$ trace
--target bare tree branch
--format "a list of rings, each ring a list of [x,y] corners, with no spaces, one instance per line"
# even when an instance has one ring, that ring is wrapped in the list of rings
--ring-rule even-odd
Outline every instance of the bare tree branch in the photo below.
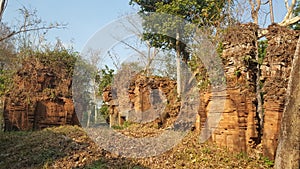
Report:
[[[274,22],[274,18],[273,5],[273,0],[269,0],[270,16],[270,20],[273,25]]]
[[[147,52],[144,52],[134,45],[131,44],[127,42],[116,37],[112,37],[116,40],[120,42],[134,51],[139,54],[139,57],[143,59],[140,61],[142,61],[144,65],[145,66],[144,71],[146,74],[150,73],[150,69],[153,62],[159,52],[159,50],[153,47],[149,41],[144,41],[146,46],[148,50]],[[138,37],[139,41],[143,39],[143,34],[140,23],[139,22],[141,21],[138,21],[129,17],[127,19],[126,17],[126,22],[121,22],[122,25],[125,29],[133,34]],[[152,51],[153,49],[153,53]]]
[[[296,17],[286,20],[283,21],[278,24],[281,26],[288,26],[293,24],[299,21],[300,21],[300,16],[296,16]]]
[[[251,15],[253,20],[255,24],[258,24],[258,16],[261,5],[261,0],[256,0],[256,2],[253,2],[253,0],[249,0],[249,2],[251,6]]]
[[[113,64],[117,70],[119,70],[121,66],[120,59],[117,55],[117,54],[111,52],[113,51],[108,51],[107,53],[111,59],[113,63]]]
[[[288,0],[284,0],[285,2],[286,9],[289,9],[289,4]]]
[[[138,53],[145,58],[147,58],[147,56],[142,52],[133,46],[126,42],[122,40],[119,41],[128,47],[132,49],[136,52]]]
[[[22,19],[18,20],[19,24],[16,28],[5,35],[0,36],[0,42],[10,38],[14,36],[19,34],[24,33],[26,34],[28,32],[44,30],[46,31],[52,29],[62,29],[66,28],[67,24],[51,23],[48,25],[47,25],[44,23],[42,21],[38,16],[37,18],[37,11],[35,10],[28,10],[24,5],[23,7],[19,9],[21,17],[20,18]],[[7,3],[8,0],[0,0],[0,3],[2,2],[3,3]],[[2,5],[0,4],[1,6],[0,11],[1,12],[3,13],[3,11],[1,11],[3,4]],[[4,4],[5,7],[6,4]],[[0,17],[1,20],[1,16]]]
[[[48,30],[56,28],[57,29],[61,29],[66,28],[66,25],[62,25],[61,27],[57,26],[53,25],[55,26],[44,26],[36,28],[24,29],[24,26],[23,26],[17,31],[13,31],[7,35],[3,37],[0,38],[0,41],[2,41],[12,37],[13,36],[17,35],[17,34],[33,31],[44,30]]]
[[[285,5],[287,9],[287,12],[282,22],[279,23],[279,25],[283,26],[287,26],[297,22],[300,21],[300,16],[293,17],[293,11],[296,4],[296,0],[292,0],[291,4],[289,6],[289,4],[288,0],[285,0]]]

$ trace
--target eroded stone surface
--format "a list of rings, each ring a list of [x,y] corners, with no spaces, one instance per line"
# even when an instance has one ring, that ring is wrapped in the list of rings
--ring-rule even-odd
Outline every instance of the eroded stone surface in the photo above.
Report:
[[[47,66],[36,59],[29,59],[24,62],[22,67],[13,78],[13,89],[6,95],[4,112],[5,124],[5,130],[29,130],[40,129],[48,127],[69,124],[75,124],[79,125],[75,112],[73,102],[71,98],[71,78],[64,67],[57,65]]]
[[[274,159],[277,146],[278,142],[278,138],[280,127],[281,119],[286,99],[286,91],[289,79],[291,69],[291,65],[293,57],[295,53],[298,37],[300,32],[281,27],[275,25],[271,25],[268,29],[269,33],[266,37],[268,41],[267,53],[262,66],[262,77],[261,77],[264,82],[263,90],[264,96],[264,116],[263,137],[262,139],[263,151],[265,155],[273,159]]]
[[[256,66],[255,57],[256,51],[255,42],[257,38],[257,26],[253,24],[248,24],[244,25],[239,25],[228,31],[224,39],[222,56],[223,60],[227,83],[227,91],[225,104],[222,119],[213,134],[211,139],[220,146],[224,146],[231,150],[238,151],[249,151],[252,146],[259,144],[262,148],[263,154],[271,159],[274,159],[278,138],[280,123],[286,97],[286,90],[291,68],[291,63],[296,47],[299,32],[280,27],[277,25],[273,25],[268,28],[269,32],[266,37],[268,41],[267,53],[265,58],[261,67],[261,77],[263,97],[264,119],[264,123],[263,127],[259,127],[258,118],[256,107],[256,74],[257,70]],[[201,126],[203,126],[207,119],[208,113],[210,111],[211,93],[209,91],[201,94],[199,111]],[[260,131],[262,135],[258,135]]]

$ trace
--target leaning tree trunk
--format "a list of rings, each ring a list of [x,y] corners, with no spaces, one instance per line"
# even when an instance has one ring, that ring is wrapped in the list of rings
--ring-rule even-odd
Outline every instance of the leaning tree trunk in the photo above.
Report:
[[[0,0],[0,22],[2,20],[2,16],[6,7],[7,3],[8,0]]]
[[[5,101],[4,103],[5,100],[3,95],[1,98],[0,96],[0,132],[3,131],[4,131],[4,107]]]
[[[176,34],[176,59],[177,75],[177,97],[180,98],[181,96],[181,71],[180,56],[181,53],[180,48],[180,36],[178,32]]]
[[[299,37],[293,61],[291,73],[288,85],[287,94],[287,98],[283,114],[281,125],[281,129],[279,137],[279,141],[275,161],[275,169],[300,169],[300,61],[299,57],[300,53],[300,37]]]

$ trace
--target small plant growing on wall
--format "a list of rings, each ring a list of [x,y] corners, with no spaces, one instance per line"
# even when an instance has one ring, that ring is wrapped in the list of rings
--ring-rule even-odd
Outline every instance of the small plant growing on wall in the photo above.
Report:
[[[241,70],[240,69],[236,69],[234,73],[236,77],[237,75],[238,79],[241,75]]]

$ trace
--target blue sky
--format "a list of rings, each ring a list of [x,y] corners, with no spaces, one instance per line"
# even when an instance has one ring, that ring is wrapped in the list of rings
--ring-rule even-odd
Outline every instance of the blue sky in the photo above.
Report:
[[[44,21],[51,22],[59,22],[68,23],[68,28],[64,30],[51,30],[48,34],[47,39],[50,41],[54,41],[58,37],[66,44],[73,42],[74,50],[81,51],[85,44],[89,39],[95,33],[106,25],[123,16],[130,13],[135,13],[137,6],[133,7],[129,5],[129,0],[111,0],[107,1],[101,0],[76,1],[72,0],[9,0],[8,5],[3,17],[3,21],[13,25],[13,24],[18,16],[18,9],[22,7],[22,5],[30,9],[37,9],[39,15]],[[275,21],[279,21],[283,18],[285,11],[284,4],[283,0],[274,0],[274,5]],[[246,17],[245,20],[249,20]]]
[[[5,12],[3,17],[3,21],[9,23],[15,23],[18,16],[18,9],[22,7],[22,5],[30,9],[37,9],[39,15],[44,21],[51,22],[62,22],[68,24],[67,29],[63,30],[50,30],[47,37],[49,41],[55,40],[57,36],[65,43],[69,43],[73,41],[74,48],[78,51],[80,51],[91,36],[102,27],[116,19],[129,13],[135,12],[134,11],[133,7],[129,5],[129,0],[110,0],[108,1],[98,0],[78,1],[70,0],[9,0],[8,5]]]

